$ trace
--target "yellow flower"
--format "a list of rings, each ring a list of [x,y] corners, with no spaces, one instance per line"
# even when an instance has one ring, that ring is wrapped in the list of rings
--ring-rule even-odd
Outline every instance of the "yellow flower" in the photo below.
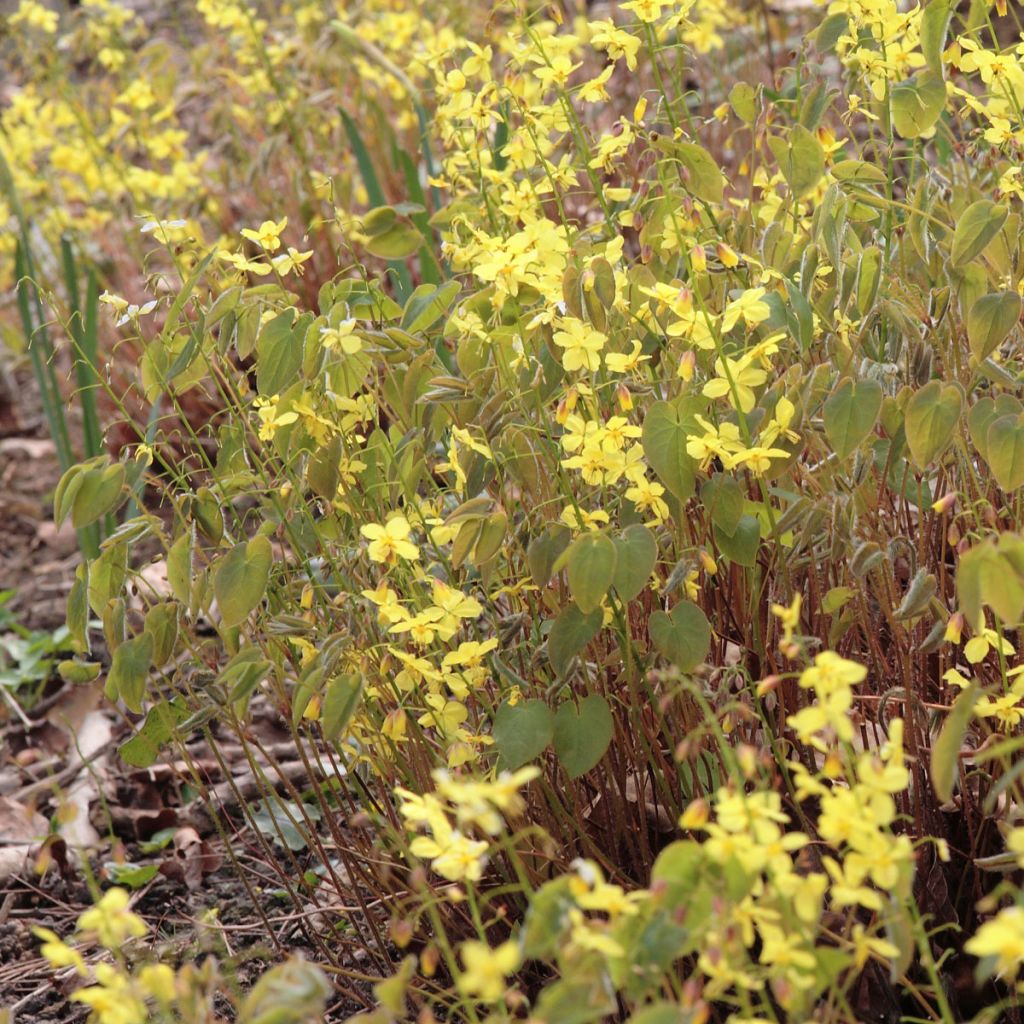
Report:
[[[621,352],[609,352],[604,358],[604,365],[614,374],[627,374],[637,369],[641,363],[650,359],[650,355],[640,355],[641,346],[639,341],[634,340],[631,345],[631,350],[628,355]]]
[[[984,960],[993,957],[995,973],[1006,977],[1010,980],[1015,979],[1024,964],[1024,907],[1014,906],[1002,909],[995,918],[985,923],[965,945],[965,951]]]
[[[129,910],[130,897],[126,890],[114,887],[104,894],[96,905],[83,913],[78,919],[78,930],[95,932],[101,944],[109,949],[117,949],[126,939],[145,935],[148,929],[142,919]]]
[[[276,252],[281,246],[280,235],[288,223],[288,218],[284,217],[280,222],[266,220],[255,230],[245,228],[241,230],[241,235],[257,244],[266,252]]]
[[[716,378],[710,381],[704,386],[703,393],[706,397],[713,398],[727,396],[730,404],[746,413],[752,410],[756,402],[756,397],[753,390],[765,382],[767,375],[764,370],[750,365],[750,356],[743,356],[735,360],[729,357],[719,357],[715,362]]]
[[[763,288],[747,289],[737,299],[730,302],[725,308],[721,325],[721,329],[723,333],[730,331],[741,318],[747,327],[751,327],[768,319],[771,314],[770,306],[762,300],[766,290]]]
[[[433,837],[417,836],[410,845],[410,852],[415,856],[431,860],[431,866],[435,872],[450,881],[479,881],[482,876],[488,848],[488,842],[468,838],[452,827],[446,820],[432,822]]]
[[[55,34],[58,27],[58,14],[54,11],[50,10],[34,0],[21,0],[16,12],[9,17],[9,25],[23,24],[31,28],[35,28],[47,34]]]
[[[474,996],[485,1002],[495,1002],[500,999],[506,987],[506,978],[519,966],[520,956],[517,944],[510,940],[493,949],[485,943],[471,940],[461,944],[460,955],[463,965],[463,970],[458,979],[458,988],[464,994]]]
[[[336,328],[326,327],[320,329],[321,342],[326,349],[331,350],[338,348],[346,355],[354,355],[361,351],[363,346],[362,338],[354,332],[357,322],[353,317],[340,322]]]
[[[279,396],[275,395],[269,398],[259,397],[255,399],[254,405],[260,420],[258,435],[261,440],[270,441],[280,428],[294,423],[298,420],[298,414],[293,411],[278,414]]]
[[[55,933],[49,929],[40,926],[32,927],[33,934],[44,941],[40,949],[41,954],[54,968],[73,967],[79,975],[84,976],[88,973],[83,958],[77,950],[67,944]]]
[[[360,528],[361,535],[371,541],[367,551],[372,561],[395,565],[400,558],[412,561],[419,558],[419,548],[407,539],[412,528],[404,516],[395,515],[385,525],[373,524],[365,524]]]
[[[571,319],[562,321],[562,329],[554,333],[553,342],[564,350],[562,361],[565,370],[570,372],[582,369],[593,371],[599,369],[601,362],[601,352],[607,340],[604,334],[579,320]]]
[[[274,269],[282,276],[296,270],[301,277],[304,271],[301,266],[313,256],[313,250],[301,252],[290,246],[286,252],[272,258],[271,263]]]

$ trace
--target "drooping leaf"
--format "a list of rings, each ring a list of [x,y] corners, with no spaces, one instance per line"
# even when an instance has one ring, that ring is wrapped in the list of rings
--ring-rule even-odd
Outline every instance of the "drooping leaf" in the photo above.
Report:
[[[1017,324],[1020,318],[1022,305],[1020,296],[1014,291],[1005,291],[983,296],[972,304],[967,319],[967,329],[971,352],[979,361],[985,359],[1000,346]]]
[[[972,684],[959,695],[949,713],[937,739],[932,746],[930,772],[935,793],[942,802],[947,802],[952,798],[954,786],[959,774],[959,754],[971,720],[978,693],[977,687]]]
[[[617,558],[615,545],[609,537],[599,533],[584,533],[571,545],[568,557],[568,578],[570,590],[577,605],[586,614],[599,607],[613,582]]]
[[[133,736],[119,747],[118,753],[124,762],[135,767],[147,768],[153,765],[159,757],[161,747],[171,739],[175,727],[188,717],[188,712],[183,706],[164,700],[155,704],[149,711],[143,724]]]
[[[151,634],[143,632],[137,636],[124,641],[115,650],[106,685],[106,691],[113,699],[120,698],[131,711],[138,714],[142,712],[142,702],[149,671],[151,666],[154,642]]]
[[[573,658],[587,646],[600,630],[603,619],[603,611],[598,607],[586,615],[573,603],[563,610],[555,620],[548,635],[547,642],[548,657],[554,670],[560,677],[564,677]]]
[[[628,602],[637,596],[645,587],[656,564],[658,552],[657,543],[651,530],[640,524],[634,524],[623,531],[622,536],[613,539],[617,554],[613,579],[613,585],[620,600]]]
[[[893,86],[891,98],[893,125],[897,133],[903,138],[917,138],[929,133],[937,122],[945,106],[947,93],[944,79],[930,70]]]
[[[1009,209],[1004,205],[995,203],[990,200],[982,199],[971,204],[958,219],[953,236],[951,248],[951,260],[954,267],[960,267],[967,263],[980,253],[996,235],[1007,219]]]
[[[927,468],[943,453],[950,443],[963,407],[963,393],[955,384],[944,384],[938,380],[933,380],[917,391],[908,402],[905,411],[905,426],[907,442],[916,463],[922,469]]]
[[[598,694],[592,694],[582,700],[578,707],[570,700],[559,706],[554,721],[554,748],[559,761],[571,779],[576,778],[590,770],[601,760],[611,741],[614,729],[613,719],[606,699]]]
[[[260,535],[247,542],[241,542],[229,550],[218,563],[214,575],[214,591],[224,624],[230,627],[239,625],[259,603],[264,596],[272,563],[272,549],[268,537]]]
[[[689,433],[685,424],[685,415],[679,404],[660,401],[654,403],[646,413],[643,426],[642,443],[644,453],[649,463],[666,488],[681,501],[687,501],[694,494],[695,470],[693,461],[686,451],[686,445]]]
[[[658,651],[684,673],[690,671],[702,662],[710,649],[711,629],[704,612],[696,605],[688,601],[682,601],[674,607],[670,613],[659,611],[651,615],[648,627],[651,640]]]
[[[826,435],[837,457],[842,460],[855,451],[874,429],[882,403],[882,390],[878,382],[871,380],[856,381],[846,378],[825,402],[823,410],[823,417]]]
[[[495,716],[492,732],[499,758],[498,763],[501,769],[514,770],[539,756],[553,740],[555,715],[543,700],[533,699],[510,704],[507,700],[500,706]]]
[[[769,138],[769,145],[794,197],[800,199],[814,188],[820,180],[825,171],[825,152],[815,133],[798,123],[784,136],[773,136]]]
[[[986,440],[987,461],[999,485],[1005,492],[1010,493],[1018,489],[1024,482],[1024,420],[1019,416],[1010,415],[997,418],[988,428]]]

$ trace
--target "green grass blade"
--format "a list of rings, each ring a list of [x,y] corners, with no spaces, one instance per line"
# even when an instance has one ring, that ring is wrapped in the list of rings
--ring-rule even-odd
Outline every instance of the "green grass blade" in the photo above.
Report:
[[[98,303],[95,275],[91,272],[88,276],[86,294],[87,312],[83,318],[78,281],[78,269],[70,239],[64,235],[61,240],[61,253],[66,287],[69,298],[69,329],[75,349],[74,368],[77,386],[77,394],[82,414],[83,446],[83,458],[92,458],[102,453],[102,436],[96,408],[95,391],[99,384],[96,373],[96,307]]]
[[[375,207],[386,205],[386,199],[368,150],[355,123],[343,109],[339,108],[346,134],[353,151],[371,206]],[[403,261],[389,259],[388,267],[396,276],[396,290],[399,303],[403,303],[412,291],[412,284],[408,269]]]

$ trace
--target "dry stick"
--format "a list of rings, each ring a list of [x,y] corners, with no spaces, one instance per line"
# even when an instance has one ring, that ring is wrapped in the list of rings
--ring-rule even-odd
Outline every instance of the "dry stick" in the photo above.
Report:
[[[311,838],[317,845],[320,858],[330,872],[336,891],[341,891],[342,887],[328,856],[314,830],[312,822],[307,822]],[[380,952],[386,947],[375,922],[370,915],[364,915],[367,923],[377,943],[376,951]],[[297,742],[298,752],[303,759],[302,763],[305,769],[304,777],[311,780],[315,777],[313,769],[307,757],[305,748]],[[334,819],[318,786],[316,787],[324,817],[330,822],[329,827],[334,838]],[[304,807],[300,795],[291,784],[289,779],[286,783],[287,791],[299,807]],[[355,921],[353,920],[365,948],[370,948]],[[374,958],[382,969],[388,965],[376,954]],[[256,747],[266,753],[265,749],[255,740]]]

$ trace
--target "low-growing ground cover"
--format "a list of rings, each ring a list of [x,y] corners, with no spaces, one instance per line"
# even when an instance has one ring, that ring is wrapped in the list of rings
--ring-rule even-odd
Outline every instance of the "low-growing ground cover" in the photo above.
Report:
[[[10,81],[0,117],[9,344],[32,361],[62,473],[51,498],[57,527],[70,523],[83,553],[70,587],[59,677],[117,709],[118,758],[142,780],[173,779],[174,797],[113,861],[90,860],[86,842],[46,845],[38,870],[88,877],[97,902],[72,927],[36,929],[43,955],[99,1021],[318,1019],[578,1022],[1016,1020],[1024,942],[1020,624],[1024,611],[1021,199],[1024,49],[1015,5],[847,0],[808,5],[641,0],[609,5],[248,3],[224,0],[133,10],[100,0],[60,16],[28,0],[7,20]],[[284,960],[250,991],[229,942],[170,943],[131,909],[127,889],[174,882],[198,891],[225,864],[266,931],[266,958]],[[98,815],[110,835],[131,818],[113,798]],[[164,844],[176,868],[146,863]]]

